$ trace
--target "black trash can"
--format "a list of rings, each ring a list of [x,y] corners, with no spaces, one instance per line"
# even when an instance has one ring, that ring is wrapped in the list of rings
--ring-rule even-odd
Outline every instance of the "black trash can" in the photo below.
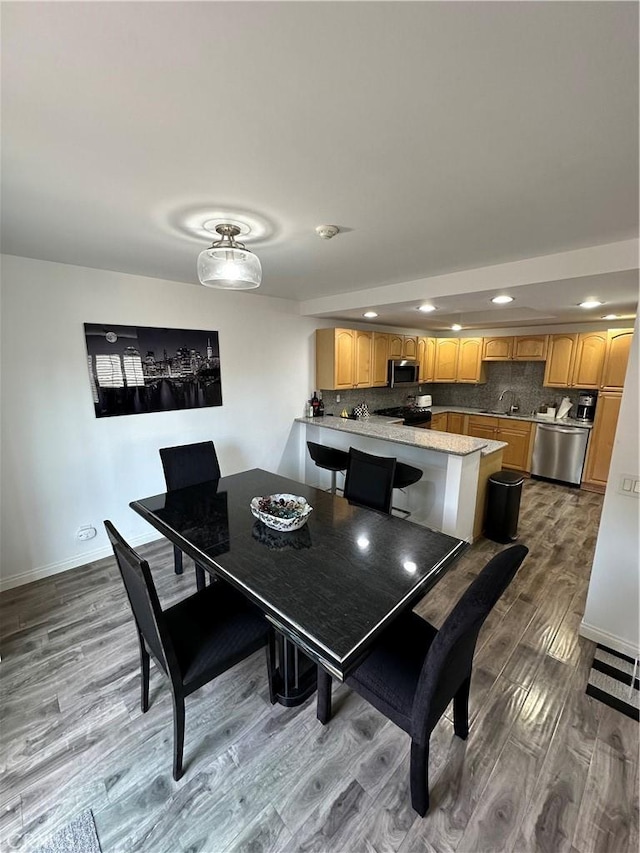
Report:
[[[485,536],[493,541],[505,544],[510,543],[517,539],[517,531],[522,488],[524,477],[516,472],[503,470],[490,476],[488,480],[487,491],[487,508],[485,520]]]

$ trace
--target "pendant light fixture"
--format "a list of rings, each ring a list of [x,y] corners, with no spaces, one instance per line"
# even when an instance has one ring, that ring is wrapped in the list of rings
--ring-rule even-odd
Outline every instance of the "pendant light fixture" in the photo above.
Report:
[[[215,230],[221,236],[211,246],[200,253],[197,264],[199,280],[204,286],[231,290],[253,289],[260,286],[262,274],[261,262],[256,255],[235,239],[240,233],[240,227],[230,224],[219,224]]]

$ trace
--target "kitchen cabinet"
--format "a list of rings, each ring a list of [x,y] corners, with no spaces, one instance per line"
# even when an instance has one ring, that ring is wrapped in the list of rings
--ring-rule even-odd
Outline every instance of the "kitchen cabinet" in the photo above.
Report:
[[[485,369],[482,359],[483,345],[483,338],[459,338],[458,357],[456,371],[456,381],[459,383],[472,383],[476,384],[486,382]]]
[[[431,426],[432,430],[444,431],[448,431],[448,413],[445,412],[432,415]]]
[[[596,491],[603,491],[607,483],[622,396],[621,392],[609,392],[603,391],[598,395],[598,399],[593,428],[590,436],[586,459],[582,487]]]
[[[473,415],[468,418],[467,434],[474,437],[507,442],[507,447],[503,449],[503,456],[502,463],[503,467],[528,473],[531,468],[531,458],[534,432],[533,425],[529,422],[489,416]]]
[[[514,339],[513,337],[493,337],[493,338],[483,338],[483,348],[482,359],[486,361],[507,361],[512,360]]]
[[[548,355],[546,363],[543,385],[549,387],[557,387],[564,388],[571,387],[571,383],[577,345],[578,334],[558,334],[550,336]]]
[[[548,342],[549,335],[538,335],[536,336],[518,336],[514,338],[513,357],[514,360],[530,361],[543,361],[547,360]]]
[[[389,339],[389,334],[374,332],[372,338],[372,343],[371,356],[372,360],[371,377],[371,383],[372,387],[386,387],[388,380]]]
[[[456,382],[459,341],[457,338],[440,338],[436,340],[434,370],[434,382],[447,382],[452,383]]]
[[[434,376],[435,355],[436,339],[427,337],[418,337],[418,361],[420,366],[419,371],[420,382],[433,382]]]
[[[465,422],[465,414],[461,413],[449,412],[447,413],[447,427],[446,431],[450,433],[465,435],[465,428],[464,430]]]
[[[572,386],[582,389],[598,389],[600,385],[607,347],[608,339],[606,332],[590,332],[578,334],[576,352],[571,382]]]
[[[389,359],[398,359],[405,358],[411,360],[418,360],[418,337],[395,334],[389,334]]]
[[[316,330],[316,386],[321,389],[330,390],[350,389],[355,387],[356,365],[356,330],[332,328]],[[359,340],[359,350],[364,342]]]
[[[604,391],[622,391],[633,337],[633,329],[624,329],[622,330],[608,330],[607,335],[607,347],[600,387]]]
[[[359,388],[364,387],[371,387],[372,383],[371,366],[372,333],[359,330],[356,330],[354,336],[354,364],[353,387]]]

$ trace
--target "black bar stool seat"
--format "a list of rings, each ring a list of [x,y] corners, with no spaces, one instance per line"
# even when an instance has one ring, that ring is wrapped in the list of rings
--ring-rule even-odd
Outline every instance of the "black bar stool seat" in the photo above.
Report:
[[[331,493],[336,494],[336,476],[337,472],[345,472],[349,464],[349,453],[338,449],[324,446],[311,441],[307,441],[307,445],[311,458],[317,467],[331,471]]]
[[[422,478],[423,474],[422,470],[404,463],[396,462],[395,474],[393,482],[393,489],[403,489],[418,482]],[[407,518],[411,515],[410,511],[396,507],[392,507],[396,512],[401,513]]]

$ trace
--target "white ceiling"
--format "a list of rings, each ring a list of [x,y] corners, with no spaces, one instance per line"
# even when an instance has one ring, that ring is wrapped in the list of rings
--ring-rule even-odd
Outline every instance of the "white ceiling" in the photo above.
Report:
[[[546,255],[638,238],[638,5],[630,2],[250,2],[34,3],[2,3],[2,248],[5,253],[194,283],[196,256],[208,243],[193,224],[220,213],[248,217],[261,225],[263,234],[251,245],[263,261],[264,281],[258,293],[306,301]],[[521,291],[512,307],[487,317],[489,291],[461,301],[459,296],[442,297],[437,316],[407,323],[416,299],[386,305],[383,323],[439,328],[463,313],[469,326],[585,320],[566,291],[552,282]],[[585,288],[615,294],[616,311],[634,311],[639,292],[636,270],[576,276],[575,300],[586,297]],[[354,295],[351,308],[314,312],[321,316],[361,317],[360,299]],[[313,228],[323,223],[337,224],[343,232],[329,242],[318,239]]]

